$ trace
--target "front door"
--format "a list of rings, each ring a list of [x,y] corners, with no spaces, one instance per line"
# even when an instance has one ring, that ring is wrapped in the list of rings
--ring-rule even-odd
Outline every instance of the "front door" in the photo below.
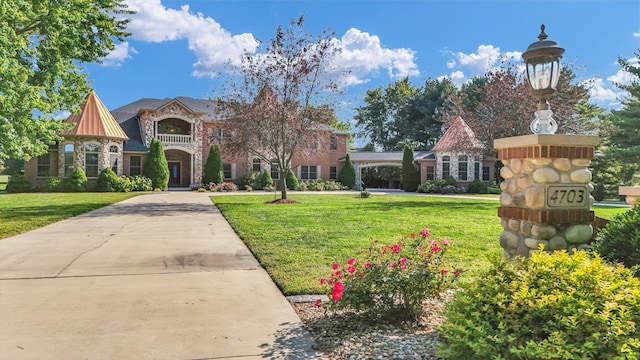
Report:
[[[182,165],[178,162],[168,162],[169,170],[169,186],[178,186],[181,184],[180,177],[180,165]]]

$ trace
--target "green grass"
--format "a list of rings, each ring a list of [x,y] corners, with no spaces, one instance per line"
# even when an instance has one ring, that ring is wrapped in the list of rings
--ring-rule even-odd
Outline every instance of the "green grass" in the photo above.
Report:
[[[0,194],[0,239],[12,236],[96,209],[139,195],[141,193],[21,193],[17,194]]]
[[[448,237],[453,244],[448,254],[457,267],[468,270],[480,269],[488,264],[488,255],[501,253],[498,237],[502,231],[497,213],[498,202],[489,200],[395,195],[373,196],[365,200],[351,194],[347,195],[292,195],[300,204],[267,204],[273,197],[268,195],[232,196],[215,196],[212,200],[286,295],[322,292],[317,279],[328,275],[332,262],[342,262],[365,251],[374,239],[384,243],[393,243],[403,235],[419,231],[425,226],[430,228],[433,237]],[[627,210],[618,208],[598,208],[595,212],[611,214]]]

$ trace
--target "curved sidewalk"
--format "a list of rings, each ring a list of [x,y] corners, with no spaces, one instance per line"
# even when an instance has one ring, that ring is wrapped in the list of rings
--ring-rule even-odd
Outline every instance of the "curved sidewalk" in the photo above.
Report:
[[[288,302],[209,199],[210,194],[193,192],[167,192],[141,195],[98,210],[0,241],[0,359],[318,359],[322,357],[312,349],[313,342]]]

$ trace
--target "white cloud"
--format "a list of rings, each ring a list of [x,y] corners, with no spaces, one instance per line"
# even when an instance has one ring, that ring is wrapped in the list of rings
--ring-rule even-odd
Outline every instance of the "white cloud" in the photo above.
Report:
[[[636,37],[640,37],[640,32],[637,32],[633,33],[633,36]]]
[[[131,54],[135,54],[139,53],[134,48],[129,46],[128,42],[124,42],[115,45],[115,47],[107,56],[102,59],[103,66],[119,66],[127,59],[131,58]]]
[[[259,44],[252,34],[248,33],[233,35],[212,18],[199,13],[193,13],[187,4],[178,9],[165,7],[160,0],[126,0],[129,9],[136,12],[131,18],[128,27],[133,40],[157,43],[187,39],[189,49],[195,54],[197,60],[194,64],[193,76],[213,76],[219,72],[225,71],[225,66],[230,60],[233,65],[240,65],[241,56],[245,51],[254,52]],[[419,75],[414,51],[406,48],[392,49],[384,48],[377,36],[351,28],[341,38],[333,40],[342,50],[332,65],[341,70],[349,70],[350,74],[341,79],[344,86],[368,82],[370,76],[374,76],[380,71],[385,71],[391,79],[395,79]],[[118,64],[129,57],[134,49],[130,47],[123,47],[114,57],[118,59]]]
[[[496,69],[500,64],[501,60],[521,62],[522,56],[522,52],[514,51],[501,52],[500,48],[489,45],[480,45],[475,53],[470,53],[443,51],[444,54],[453,57],[446,62],[447,69],[458,69],[447,75],[439,77],[438,79],[449,78],[455,85],[459,87],[474,77],[484,75],[492,70]],[[516,64],[519,71],[524,71],[524,64]]]
[[[194,67],[193,75],[198,77],[205,76],[214,76],[216,72],[223,71],[225,65],[230,59],[238,64],[242,54],[246,51],[252,52],[256,49],[258,44],[253,35],[248,33],[236,35],[232,35],[213,19],[200,13],[194,13],[190,11],[189,6],[183,5],[179,10],[168,8],[161,4],[160,0],[127,0],[129,9],[136,11],[128,25],[128,29],[132,34],[132,38],[139,41],[156,42],[172,41],[186,39],[188,43],[188,48],[198,57]]]
[[[436,80],[441,81],[446,78],[450,80],[452,84],[459,88],[465,83],[469,80],[464,74],[462,71],[455,71],[451,73],[451,74],[438,77]]]
[[[333,66],[340,69],[349,70],[350,74],[343,81],[344,85],[348,85],[364,83],[368,81],[367,77],[378,72],[380,70],[386,70],[388,76],[392,79],[397,79],[409,76],[417,76],[419,73],[415,59],[415,53],[413,50],[404,48],[394,49],[389,49],[383,47],[378,36],[372,35],[354,28],[350,28],[340,39],[334,39],[334,44],[342,50],[334,61]]]

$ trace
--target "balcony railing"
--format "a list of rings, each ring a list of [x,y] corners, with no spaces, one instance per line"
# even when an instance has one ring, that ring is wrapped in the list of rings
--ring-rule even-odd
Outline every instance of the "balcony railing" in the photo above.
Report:
[[[192,136],[190,135],[165,134],[164,134],[157,134],[157,139],[159,140],[164,144],[188,144],[192,143]]]

